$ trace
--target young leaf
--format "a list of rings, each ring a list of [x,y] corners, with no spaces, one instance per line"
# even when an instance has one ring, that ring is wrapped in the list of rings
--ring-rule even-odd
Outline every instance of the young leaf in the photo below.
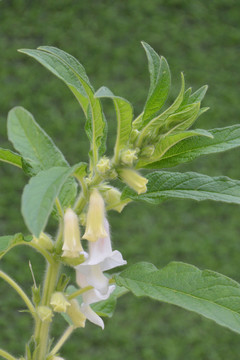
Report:
[[[177,172],[152,172],[145,177],[148,179],[147,192],[139,195],[129,188],[125,188],[122,195],[123,199],[129,198],[135,200],[143,201],[154,204],[157,204],[170,198],[177,198],[199,200],[197,201],[206,200],[211,200],[231,203],[240,204],[240,181],[231,179],[223,176],[217,177],[212,177],[205,175],[192,172],[181,173]]]
[[[82,66],[79,67],[79,64],[76,59],[73,61],[71,56],[63,52],[56,48],[48,47],[41,47],[40,50],[34,50],[22,49],[20,51],[34,58],[49,70],[66,83],[76,96],[76,93],[87,97],[87,103],[84,97],[84,105],[81,98],[80,102],[86,116],[88,107],[89,105],[91,109],[92,123],[92,139],[91,148],[93,155],[93,161],[95,165],[98,160],[98,150],[101,145],[104,134],[105,123],[100,102],[98,99],[94,98],[94,90],[91,85]]]
[[[118,160],[119,151],[128,143],[132,127],[131,124],[132,124],[133,112],[132,105],[126,100],[120,97],[116,96],[106,87],[101,87],[95,94],[95,98],[110,98],[113,100],[116,112],[117,118],[117,137],[115,147],[115,159]]]
[[[172,105],[161,114],[156,117],[149,122],[141,132],[139,138],[136,145],[140,147],[145,138],[150,134],[156,132],[159,128],[159,127],[165,123],[167,118],[179,108],[183,100],[185,87],[184,75],[181,72],[181,88],[179,93]],[[140,120],[136,119],[133,123],[133,128],[138,128],[137,124],[138,125]]]
[[[185,162],[191,161],[200,156],[215,153],[222,152],[240,146],[240,125],[235,125],[227,127],[208,130],[208,132],[213,135],[213,139],[205,137],[199,136],[192,138],[183,140],[172,147],[164,154],[160,160],[149,163],[143,166],[144,168],[157,169],[172,167]]]
[[[21,156],[7,149],[0,148],[0,161],[6,162],[10,164],[14,165],[20,168],[22,168],[22,163]]]
[[[30,179],[29,183],[25,186],[22,197],[22,213],[26,224],[31,233],[37,237],[39,237],[40,233],[44,230],[49,216],[53,209],[54,203],[63,185],[69,176],[72,174],[73,170],[72,168],[60,167],[54,167],[47,170],[39,172],[36,176]]]
[[[120,275],[115,276],[116,284],[123,286],[132,292],[137,296],[146,296],[156,300],[176,305],[188,310],[193,311],[214,321],[220,325],[227,327],[236,332],[240,333],[240,310],[239,306],[240,300],[240,284],[233,280],[221,274],[208,270],[202,271],[191,265],[178,262],[173,262],[159,271],[154,265],[142,262],[134,265],[125,270]]]
[[[163,57],[160,58],[156,52],[146,43],[142,42],[143,47],[146,52],[148,60],[150,76],[150,87],[147,101],[144,108],[144,112],[142,118],[141,127],[138,129],[142,129],[153,117],[155,117],[165,102],[168,96],[170,85],[171,78],[169,69],[168,64],[165,58]]]
[[[137,164],[137,168],[142,168],[146,167],[149,163],[154,163],[162,158],[167,151],[176,144],[182,141],[187,138],[191,137],[200,136],[204,136],[212,138],[212,134],[205,130],[199,129],[194,130],[182,132],[172,135],[162,137],[159,141],[155,148],[155,150],[153,154],[150,158],[143,158],[139,160]]]
[[[208,87],[207,85],[204,85],[191,95],[190,96],[188,100],[188,104],[190,104],[200,102],[202,101],[207,91]]]

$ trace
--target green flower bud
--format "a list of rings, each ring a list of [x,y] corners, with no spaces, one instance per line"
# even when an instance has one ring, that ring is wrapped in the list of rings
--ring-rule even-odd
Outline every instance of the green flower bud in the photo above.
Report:
[[[139,194],[145,193],[147,191],[147,187],[146,185],[148,182],[148,180],[142,176],[136,171],[132,169],[126,168],[119,170],[119,174],[121,178],[125,183]]]
[[[96,166],[99,173],[103,175],[107,173],[111,168],[111,166],[110,159],[109,159],[106,157],[102,157],[99,161],[97,165]]]
[[[53,313],[51,309],[52,308],[50,308],[46,306],[40,306],[38,307],[37,308],[37,313],[42,322],[50,322],[52,321]]]
[[[32,241],[42,248],[48,250],[48,251],[52,251],[54,246],[53,242],[50,237],[46,234],[42,232],[41,233],[38,239],[34,235]]]
[[[125,202],[121,200],[121,192],[116,188],[112,187],[108,187],[107,192],[106,190],[103,194],[107,204],[108,208],[118,211],[120,213],[123,209],[127,203],[125,200]]]
[[[155,146],[154,145],[151,145],[144,147],[142,151],[141,152],[141,156],[144,157],[148,157],[148,158],[152,156],[155,150]]]
[[[137,156],[136,154],[137,152],[138,151],[129,149],[127,150],[122,151],[121,156],[121,162],[125,164],[125,165],[132,166],[135,160],[137,160]]]
[[[57,312],[66,312],[68,306],[70,306],[70,303],[66,298],[62,292],[56,292],[54,293],[53,293],[50,301],[50,305],[52,306],[54,311]]]
[[[76,299],[72,299],[71,301],[70,299],[70,305],[67,309],[67,314],[70,318],[73,323],[74,326],[79,327],[85,327],[86,316],[80,311],[80,308],[78,303]]]

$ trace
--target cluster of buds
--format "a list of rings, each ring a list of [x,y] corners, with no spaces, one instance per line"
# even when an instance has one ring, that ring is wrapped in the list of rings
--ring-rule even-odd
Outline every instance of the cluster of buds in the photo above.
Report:
[[[82,304],[80,305],[75,301],[71,300],[69,306],[67,303],[67,313],[75,325],[83,327],[86,319],[99,326],[104,329],[104,322],[93,310],[90,305],[99,301],[106,300],[115,289],[115,285],[109,285],[109,279],[104,275],[104,271],[126,264],[126,262],[119,251],[113,251],[111,244],[109,224],[105,212],[105,206],[104,201],[100,193],[97,189],[93,189],[90,195],[89,205],[87,215],[85,232],[82,238],[88,240],[88,254],[84,252],[80,241],[80,232],[77,215],[70,209],[66,211],[64,219],[64,234],[63,255],[66,257],[74,257],[78,256],[82,253],[84,253],[86,260],[76,267],[76,281],[80,288],[90,287],[91,288],[82,294]],[[58,308],[58,304],[54,305]]]

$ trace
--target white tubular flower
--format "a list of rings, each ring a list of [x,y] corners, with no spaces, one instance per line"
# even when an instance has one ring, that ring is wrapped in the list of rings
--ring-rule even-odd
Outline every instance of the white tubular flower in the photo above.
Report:
[[[145,193],[147,190],[147,186],[148,180],[142,176],[136,171],[132,169],[128,168],[124,168],[120,170],[119,171],[120,176],[124,182],[139,194]]]
[[[96,314],[89,305],[88,305],[84,303],[81,306],[81,310],[84,315],[85,315],[88,320],[96,325],[101,327],[103,331],[104,327],[104,323],[101,317]]]
[[[74,258],[79,257],[80,254],[85,252],[84,251],[81,244],[80,237],[80,230],[79,225],[78,218],[74,211],[72,209],[68,208],[65,213],[64,218],[64,241],[62,249],[63,251],[63,256],[65,257]]]
[[[86,228],[83,238],[94,242],[98,240],[100,238],[107,236],[106,229],[105,231],[104,224],[105,210],[104,201],[101,195],[97,189],[94,189],[91,194],[90,197],[89,206],[87,215]]]
[[[117,250],[113,251],[112,249],[110,236],[110,232],[108,220],[104,217],[104,227],[106,235],[105,237],[101,237],[95,242],[89,242],[89,256],[87,260],[83,263],[79,265],[76,269],[86,274],[90,271],[84,268],[88,266],[99,265],[102,271],[106,271],[116,267],[124,265],[127,263],[122,257],[121,253]]]

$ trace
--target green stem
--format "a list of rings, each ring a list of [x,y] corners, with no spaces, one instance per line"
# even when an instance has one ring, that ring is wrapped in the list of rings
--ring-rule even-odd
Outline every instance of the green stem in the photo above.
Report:
[[[23,300],[27,306],[29,310],[33,317],[35,317],[35,310],[34,306],[26,294],[18,284],[11,278],[5,273],[2,271],[0,271],[0,277],[6,281],[20,296]]]
[[[72,333],[74,331],[75,327],[71,325],[71,326],[68,327],[56,344],[52,350],[49,355],[53,356],[54,355],[58,352],[63,345],[65,343]]]
[[[36,360],[45,360],[48,347],[49,334],[50,322],[48,321],[43,321],[39,318],[36,322],[35,333],[34,335],[38,348]],[[49,306],[51,297],[53,292],[54,292],[60,268],[60,265],[57,261],[53,264],[48,264],[45,280],[43,288],[43,294],[41,304],[41,306]]]
[[[4,359],[11,360],[17,360],[17,359],[7,352],[1,349],[0,350],[0,357],[1,355]]]
[[[86,287],[85,287],[76,291],[67,297],[69,298],[67,299],[71,300],[79,295],[80,295],[85,292],[94,288],[92,286],[88,286]]]

